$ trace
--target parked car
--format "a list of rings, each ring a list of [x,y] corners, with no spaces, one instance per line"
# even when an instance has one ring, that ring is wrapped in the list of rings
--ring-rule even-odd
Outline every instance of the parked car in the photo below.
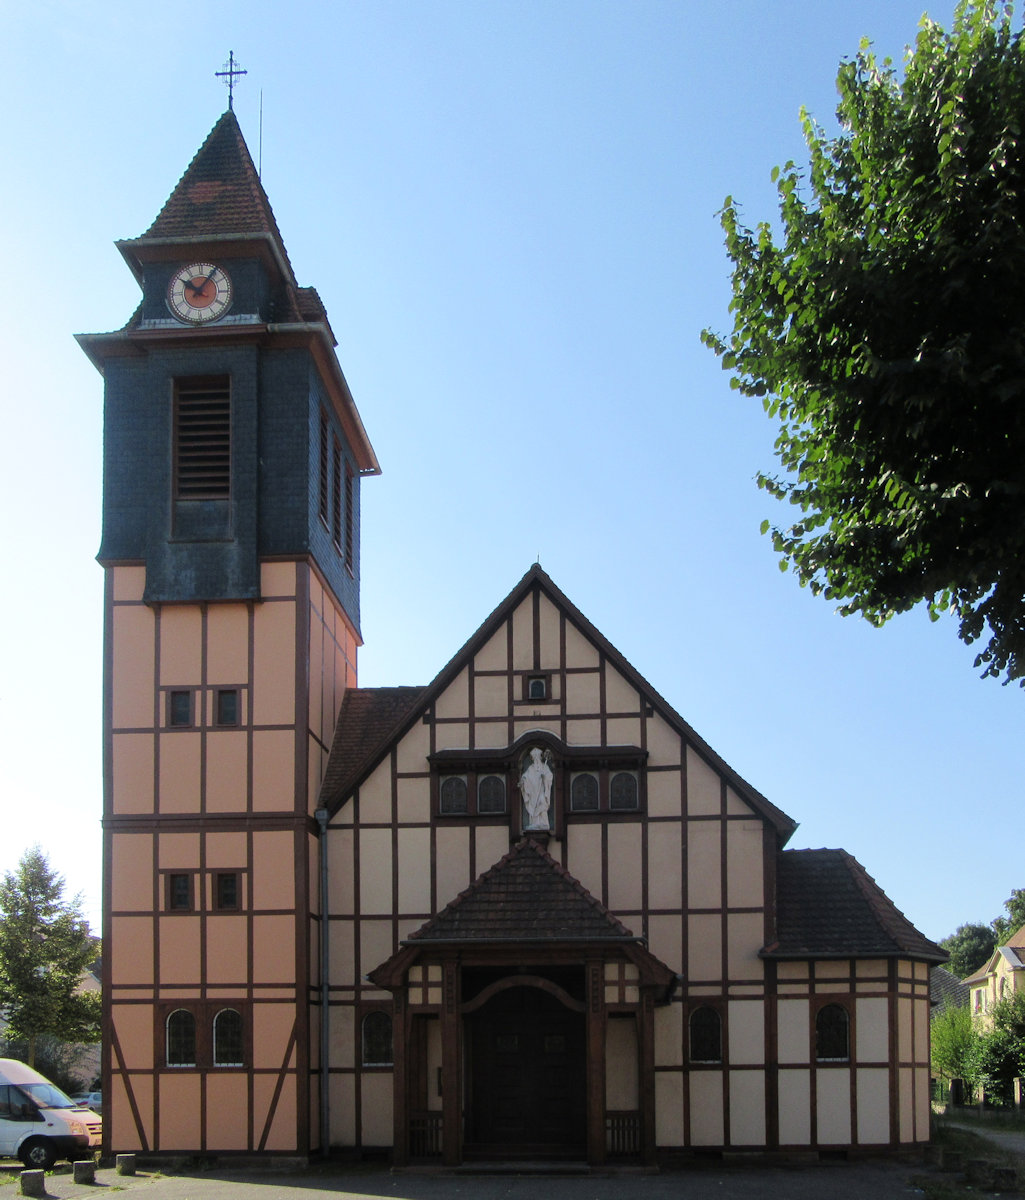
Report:
[[[99,1114],[102,1113],[102,1092],[98,1091],[92,1091],[88,1092],[76,1093],[71,1097],[75,1104],[82,1107],[86,1107]]]

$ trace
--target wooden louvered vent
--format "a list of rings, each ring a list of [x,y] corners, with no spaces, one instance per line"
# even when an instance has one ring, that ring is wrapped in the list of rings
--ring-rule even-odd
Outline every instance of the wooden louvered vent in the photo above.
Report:
[[[180,500],[228,499],[230,495],[230,475],[231,427],[230,390],[227,378],[178,383],[175,399],[175,497]]]

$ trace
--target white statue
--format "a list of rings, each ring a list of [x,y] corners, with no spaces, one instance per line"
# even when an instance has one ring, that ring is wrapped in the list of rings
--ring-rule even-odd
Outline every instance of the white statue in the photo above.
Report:
[[[523,771],[519,781],[519,787],[528,818],[525,830],[546,830],[550,828],[549,815],[553,777],[549,764],[551,757],[550,751],[543,751],[539,746],[530,749],[530,762]]]

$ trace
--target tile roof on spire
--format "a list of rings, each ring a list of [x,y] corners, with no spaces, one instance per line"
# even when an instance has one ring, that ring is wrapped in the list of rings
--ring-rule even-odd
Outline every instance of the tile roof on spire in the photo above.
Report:
[[[233,111],[228,109],[216,123],[143,238],[198,238],[270,234],[287,262],[283,242],[269,202]]]

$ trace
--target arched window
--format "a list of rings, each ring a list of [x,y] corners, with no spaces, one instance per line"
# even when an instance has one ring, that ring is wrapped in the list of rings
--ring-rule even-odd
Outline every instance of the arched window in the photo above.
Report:
[[[506,793],[504,777],[497,775],[485,775],[478,782],[478,814],[500,814],[506,812]]]
[[[179,1009],[169,1013],[166,1024],[166,1061],[168,1066],[196,1066],[196,1029],[194,1016],[189,1010]]]
[[[241,1014],[233,1009],[223,1009],[216,1014],[213,1023],[213,1060],[215,1066],[243,1066],[243,1026]]]
[[[609,806],[611,811],[634,811],[638,809],[638,783],[636,775],[630,772],[619,772],[612,776],[610,787],[610,801]]]
[[[362,1062],[364,1066],[390,1066],[393,1062],[392,1037],[392,1018],[386,1011],[376,1010],[365,1015],[362,1024]]]
[[[820,1062],[827,1061],[848,1061],[850,1056],[849,1047],[849,1016],[845,1008],[838,1004],[827,1004],[819,1010],[816,1016],[816,1060]]]
[[[572,811],[580,812],[599,811],[599,790],[597,777],[590,773],[579,773],[572,776],[570,806]]]
[[[703,1006],[694,1010],[690,1017],[690,1061],[695,1062],[722,1062],[722,1034],[720,1014],[714,1008]]]
[[[440,792],[440,810],[442,814],[459,814],[467,812],[467,786],[465,778],[458,776],[448,776],[441,779]]]

